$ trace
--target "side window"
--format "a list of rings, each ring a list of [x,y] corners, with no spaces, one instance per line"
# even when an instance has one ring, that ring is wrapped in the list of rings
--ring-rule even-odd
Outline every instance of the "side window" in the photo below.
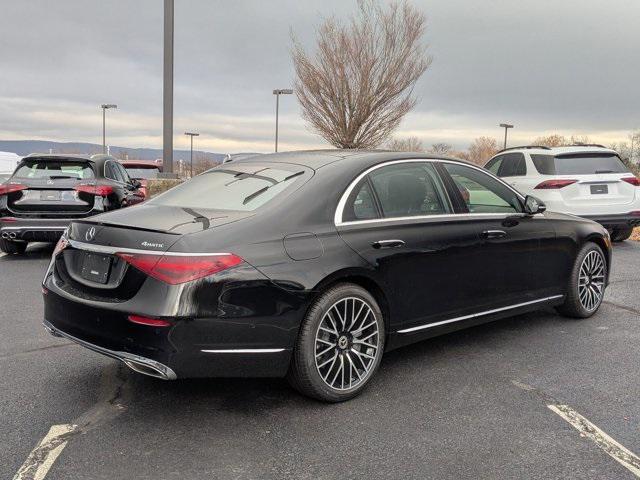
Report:
[[[343,221],[352,221],[374,219],[379,218],[379,214],[367,176],[357,184],[347,200],[343,214]]]
[[[373,171],[369,176],[382,210],[383,217],[387,218],[445,214],[453,212],[444,188],[433,166],[429,163],[410,162],[386,166]]]
[[[501,177],[526,176],[526,164],[525,159],[523,154],[519,153],[513,153],[505,156],[504,160],[498,172],[498,176]]]
[[[118,163],[114,163],[114,164],[117,168],[119,172],[120,177],[121,177],[123,182],[126,183],[131,183],[131,180],[126,170],[122,165]]]
[[[488,162],[485,166],[486,169],[490,171],[495,175],[498,175],[498,172],[505,157],[506,156],[502,155],[494,158]]]
[[[522,205],[516,193],[509,188],[490,176],[477,169],[463,165],[444,163],[443,166],[452,178],[459,190],[465,202],[470,213],[514,213],[522,211]]]
[[[114,166],[113,162],[109,161],[108,160],[105,164],[104,169],[104,173],[106,178],[116,181],[121,181]]]

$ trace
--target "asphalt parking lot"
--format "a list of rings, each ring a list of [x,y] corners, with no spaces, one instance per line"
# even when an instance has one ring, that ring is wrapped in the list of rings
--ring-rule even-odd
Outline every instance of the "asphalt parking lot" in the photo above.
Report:
[[[11,479],[29,457],[34,461],[33,469],[21,478],[33,478],[38,458],[29,455],[54,425],[76,425],[49,447],[55,454],[46,479],[66,479],[387,478],[512,478],[613,479],[636,478],[633,473],[547,406],[567,405],[632,452],[640,453],[640,331],[640,243],[626,242],[615,247],[612,280],[600,312],[591,319],[579,321],[562,318],[551,310],[507,319],[399,349],[385,356],[380,372],[362,396],[344,404],[326,405],[299,396],[282,380],[183,380],[164,382],[133,373],[116,362],[47,334],[41,326],[42,304],[39,284],[52,248],[35,244],[24,257],[0,257],[0,425],[0,479]]]

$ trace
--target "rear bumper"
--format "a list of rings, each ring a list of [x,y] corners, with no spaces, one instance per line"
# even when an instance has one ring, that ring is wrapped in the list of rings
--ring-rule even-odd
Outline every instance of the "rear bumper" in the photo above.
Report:
[[[593,215],[580,215],[581,217],[589,219],[601,224],[602,225],[607,228],[623,228],[640,226],[640,211],[637,216],[629,213],[625,214]]]
[[[294,340],[297,328],[286,328],[285,319],[275,314],[267,317],[229,318],[212,315],[199,318],[184,316],[175,317],[176,304],[170,309],[175,312],[162,314],[145,313],[140,306],[159,305],[160,301],[144,295],[145,301],[139,296],[127,301],[110,304],[90,300],[71,299],[67,292],[60,291],[51,275],[47,275],[44,284],[44,325],[51,333],[63,336],[91,350],[122,361],[137,372],[161,378],[260,377],[283,377],[288,369]],[[169,320],[174,325],[167,327],[156,327],[132,323],[127,318],[132,313]],[[165,291],[167,302],[174,304],[173,295]],[[279,298],[272,294],[273,290],[269,288],[268,297]],[[233,302],[233,297],[222,297]],[[177,305],[182,304],[181,300],[175,300]],[[254,291],[259,298],[264,297]]]
[[[125,352],[107,349],[80,339],[68,334],[57,328],[45,319],[43,323],[44,328],[53,336],[66,338],[79,344],[84,347],[96,352],[121,361],[134,371],[147,375],[166,380],[173,380],[177,378],[175,372],[167,366],[159,362],[137,355]]]
[[[0,234],[2,238],[15,240],[52,242],[56,242],[73,219],[68,218],[40,219],[30,219],[11,217],[11,221],[7,221],[6,218],[0,217]]]

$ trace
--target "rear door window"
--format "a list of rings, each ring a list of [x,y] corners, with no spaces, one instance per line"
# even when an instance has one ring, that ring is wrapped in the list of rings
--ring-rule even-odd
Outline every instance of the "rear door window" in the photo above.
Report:
[[[14,174],[14,178],[56,180],[56,179],[75,180],[93,179],[95,176],[93,169],[90,163],[85,161],[63,161],[44,159],[27,159],[22,162]]]
[[[519,153],[512,153],[504,156],[504,159],[498,171],[498,177],[505,177],[526,176],[526,164],[525,159],[523,154]]]
[[[501,166],[504,159],[505,159],[505,155],[501,155],[494,158],[488,162],[484,167],[495,175],[498,175],[498,172]]]
[[[365,176],[356,186],[351,193],[345,205],[345,209],[343,213],[343,221],[351,221],[375,219],[380,217],[379,211],[375,199],[370,183],[369,178]]]
[[[231,165],[227,164],[230,168],[215,168],[195,177],[149,201],[153,204],[197,209],[202,208],[221,210],[244,211],[252,211],[268,203],[277,197],[290,193],[294,186],[302,184],[312,175],[312,171],[306,167],[297,165],[283,166],[277,164],[273,166],[265,164],[260,165],[252,164]]]
[[[447,214],[452,212],[448,197],[433,166],[427,162],[412,162],[386,166],[373,171],[369,176],[381,207],[383,216],[389,218]]]

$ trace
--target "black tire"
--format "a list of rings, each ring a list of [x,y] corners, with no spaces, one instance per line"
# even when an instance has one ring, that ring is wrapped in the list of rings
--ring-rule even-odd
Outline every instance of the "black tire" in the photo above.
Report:
[[[632,235],[633,231],[633,227],[626,227],[624,228],[618,228],[614,229],[611,233],[611,238],[612,242],[621,242],[626,240]]]
[[[361,393],[379,368],[385,344],[385,326],[382,313],[374,297],[365,289],[355,284],[341,283],[332,287],[321,295],[312,305],[302,323],[293,354],[287,378],[291,386],[303,394],[312,398],[328,402],[339,402],[351,399]],[[344,381],[347,366],[351,380],[346,387]],[[328,322],[333,322],[335,317],[336,328],[332,328]],[[343,316],[346,320],[346,326],[339,323]],[[328,353],[322,354],[326,342]],[[331,334],[325,326],[336,332]],[[362,345],[365,340],[372,343]],[[339,379],[341,367],[343,376]],[[342,386],[337,383],[342,380]],[[374,350],[373,344],[378,345]],[[366,324],[371,326],[365,329]]]
[[[21,255],[25,253],[27,246],[27,242],[16,242],[4,239],[0,239],[0,251],[1,251],[7,254],[19,254]]]
[[[569,280],[564,303],[556,309],[558,312],[565,316],[573,318],[587,318],[596,313],[600,306],[604,295],[605,287],[604,283],[607,277],[607,267],[606,259],[600,247],[596,244],[591,242],[587,242],[578,253]],[[602,263],[601,271],[598,267],[597,275],[586,275],[589,277],[588,281],[580,283],[581,270],[584,264],[586,269],[585,274],[589,270],[585,261],[589,255],[590,259],[599,256],[599,259]],[[587,290],[586,295],[581,298],[581,293]],[[597,282],[602,282],[600,286]],[[596,292],[601,292],[598,296]]]

